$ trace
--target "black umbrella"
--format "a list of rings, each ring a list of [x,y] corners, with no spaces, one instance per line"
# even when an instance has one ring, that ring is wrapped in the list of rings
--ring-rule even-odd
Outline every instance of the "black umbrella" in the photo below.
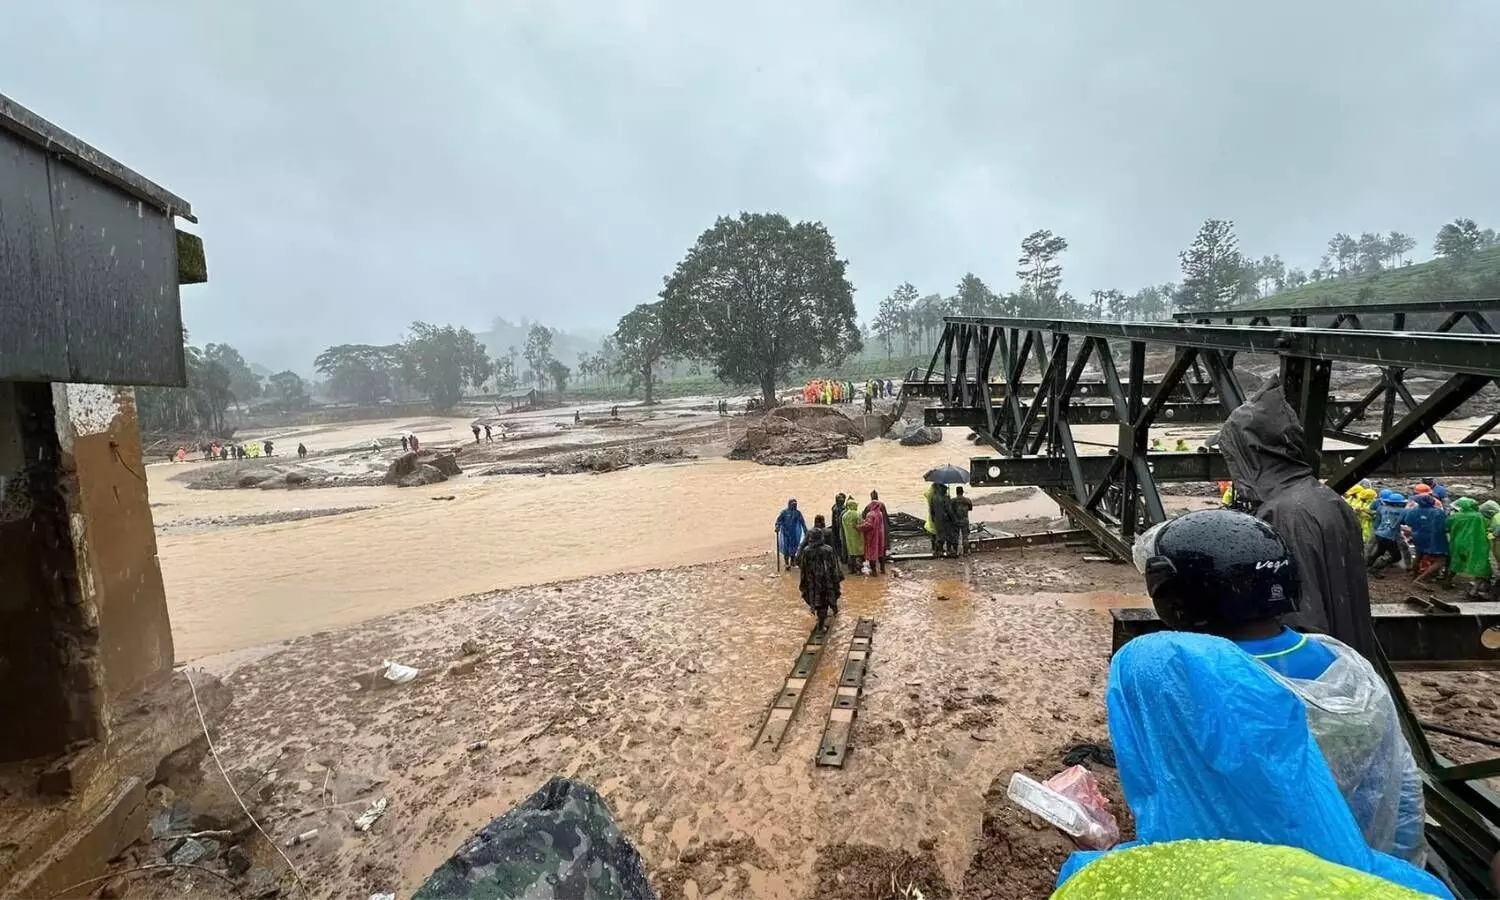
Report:
[[[928,471],[924,476],[924,480],[935,483],[946,484],[968,483],[970,478],[968,470],[950,464],[937,467]]]

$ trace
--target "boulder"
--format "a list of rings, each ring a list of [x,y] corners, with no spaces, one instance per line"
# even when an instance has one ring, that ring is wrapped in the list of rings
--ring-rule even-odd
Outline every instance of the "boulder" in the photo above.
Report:
[[[434,466],[422,462],[415,471],[399,479],[395,483],[401,487],[423,486],[446,481],[448,476]]]
[[[299,485],[306,484],[309,480],[309,476],[303,472],[294,470],[286,473],[284,480],[287,485]]]
[[[392,461],[383,480],[388,484],[394,484],[417,471],[420,464],[420,454],[416,451],[407,451]]]
[[[940,429],[921,425],[914,425],[907,429],[900,438],[899,443],[904,446],[925,446],[939,443],[942,439],[942,433]]]
[[[437,469],[446,476],[455,476],[463,473],[458,464],[454,453],[442,453],[425,462]]]
[[[240,475],[236,481],[236,485],[241,488],[250,488],[259,486],[263,482],[275,476],[274,473],[262,470],[256,471],[246,472]]]

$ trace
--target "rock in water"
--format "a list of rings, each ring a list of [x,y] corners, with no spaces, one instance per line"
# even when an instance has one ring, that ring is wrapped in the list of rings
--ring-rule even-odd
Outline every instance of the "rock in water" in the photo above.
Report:
[[[423,463],[412,473],[396,481],[397,486],[404,487],[423,486],[446,481],[448,476],[434,466]]]
[[[442,453],[433,457],[428,463],[438,470],[446,476],[453,476],[462,474],[462,470],[459,466],[454,453]]]
[[[904,432],[899,441],[902,446],[925,446],[939,443],[942,439],[942,432],[938,428],[919,425],[913,425]]]

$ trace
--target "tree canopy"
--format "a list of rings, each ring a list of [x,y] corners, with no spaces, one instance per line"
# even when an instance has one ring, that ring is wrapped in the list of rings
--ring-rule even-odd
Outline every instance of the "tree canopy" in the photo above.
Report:
[[[364,405],[372,405],[392,396],[395,374],[399,371],[401,362],[399,345],[381,346],[362,344],[347,344],[330,347],[315,359],[315,369],[328,379],[328,389],[334,395]]]
[[[648,405],[654,403],[653,389],[658,367],[668,354],[669,345],[661,313],[662,301],[638,305],[621,319],[612,337],[612,345],[618,353],[616,364],[620,372],[629,376],[631,391],[638,385],[644,385],[644,402]]]
[[[492,364],[483,345],[467,329],[433,325],[417,320],[411,324],[409,336],[402,346],[402,372],[407,382],[425,395],[438,410],[448,410],[461,399],[464,387],[471,386],[477,389],[491,374]]]
[[[551,351],[553,339],[553,332],[544,325],[536,324],[531,326],[526,338],[523,354],[535,382],[540,386],[544,384],[547,376],[548,365],[552,360]]]
[[[675,355],[712,362],[721,381],[758,384],[767,403],[774,402],[776,383],[796,368],[838,363],[863,347],[845,261],[837,257],[833,240],[823,223],[790,221],[782,214],[741,213],[737,218],[721,217],[701,235],[664,284],[661,313]]]
[[[1233,224],[1230,220],[1210,219],[1203,223],[1191,247],[1179,254],[1183,278],[1179,295],[1179,305],[1185,309],[1211,311],[1231,306],[1240,292],[1246,268],[1233,229]]]
[[[1479,227],[1473,219],[1460,218],[1442,226],[1435,237],[1434,248],[1435,254],[1458,262],[1462,262],[1482,247],[1483,239]]]
[[[270,376],[267,380],[267,394],[281,412],[285,413],[306,408],[309,400],[303,379],[289,369]]]

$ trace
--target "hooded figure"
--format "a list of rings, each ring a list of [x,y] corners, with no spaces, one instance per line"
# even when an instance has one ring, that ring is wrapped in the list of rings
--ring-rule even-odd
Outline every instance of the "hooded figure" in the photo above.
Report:
[[[818,617],[817,628],[826,628],[826,618],[830,610],[837,615],[840,584],[843,578],[842,570],[832,548],[824,541],[825,530],[816,529],[809,534],[807,543],[802,552],[799,585],[801,595],[808,606]]]
[[[789,566],[802,544],[807,529],[805,519],[797,507],[797,501],[792,498],[778,516],[774,525],[778,540],[778,550]]]
[[[878,509],[882,526],[881,537],[876,551],[877,555],[873,559],[870,555],[872,542],[870,536],[866,533],[866,558],[877,560],[880,564],[880,571],[884,572],[884,564],[887,552],[891,544],[889,531],[890,525],[890,516],[884,503],[879,499],[878,492],[872,490],[870,494],[870,501],[860,512],[862,520],[868,520],[872,511]]]
[[[1444,557],[1448,555],[1447,530],[1446,525],[1447,515],[1431,492],[1415,494],[1415,506],[1407,509],[1402,522],[1411,532],[1411,540],[1419,557]]]
[[[1436,897],[1453,897],[1437,879],[1409,863],[1369,848],[1308,726],[1308,712],[1302,701],[1258,662],[1224,638],[1182,632],[1161,632],[1134,639],[1117,652],[1111,665],[1107,695],[1108,721],[1123,792],[1136,821],[1137,840],[1114,849],[1186,840],[1233,840],[1296,848],[1320,858]],[[1058,876],[1060,885],[1103,853],[1093,851],[1072,853]]]
[[[843,493],[838,493],[831,510],[831,516],[828,521],[831,525],[831,543],[835,551],[836,556],[842,561],[846,560],[848,554],[843,537],[842,526],[843,514],[846,507],[847,495]]]
[[[1279,385],[1273,383],[1231,413],[1218,435],[1218,443],[1232,477],[1235,502],[1249,505],[1254,514],[1271,525],[1287,544],[1301,574],[1303,595],[1299,611],[1286,621],[1295,628],[1325,632],[1369,658],[1376,652],[1359,522],[1354,513],[1339,495],[1319,482],[1306,459],[1303,429]]]
[[[1449,571],[1455,575],[1484,579],[1491,577],[1492,569],[1489,550],[1488,521],[1479,511],[1477,502],[1470,497],[1462,497],[1455,501],[1455,511],[1448,516],[1446,528],[1449,546]]]
[[[855,503],[849,503],[844,506],[836,533],[840,534],[851,572],[857,572],[865,553],[865,538],[859,527],[861,520]]]

